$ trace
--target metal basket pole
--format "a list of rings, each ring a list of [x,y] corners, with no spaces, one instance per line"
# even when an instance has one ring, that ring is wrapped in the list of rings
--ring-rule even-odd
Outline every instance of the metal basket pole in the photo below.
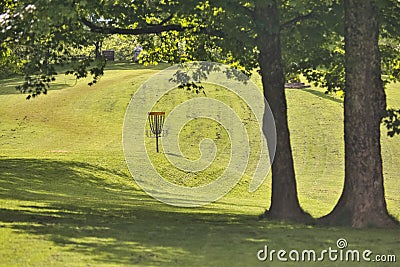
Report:
[[[165,112],[149,112],[148,114],[148,118],[149,120],[151,132],[155,135],[156,139],[156,150],[157,154],[159,152],[159,148],[158,144],[159,144],[158,138],[161,136],[162,130],[163,125],[165,116]]]

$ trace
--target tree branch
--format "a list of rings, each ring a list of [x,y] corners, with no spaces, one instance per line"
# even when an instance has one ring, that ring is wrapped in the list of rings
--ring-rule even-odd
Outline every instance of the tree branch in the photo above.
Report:
[[[281,23],[281,28],[284,28],[295,25],[296,23],[301,21],[304,20],[308,19],[314,16],[314,12],[312,10],[310,13],[303,15],[297,17],[293,19],[283,23],[282,25]]]
[[[93,32],[105,34],[123,34],[132,35],[151,34],[155,34],[168,31],[177,31],[181,32],[188,29],[187,27],[183,27],[180,25],[175,24],[167,25],[152,25],[145,28],[127,29],[129,28],[114,28],[102,27],[95,24],[85,18],[82,18],[79,20]]]
[[[251,8],[243,6],[242,4],[235,5],[237,6],[237,7],[241,12],[249,17],[253,20],[254,20],[254,10],[251,9]]]
[[[160,25],[162,25],[166,23],[172,19],[173,18],[173,14],[170,15],[164,19],[160,22]]]
[[[79,20],[93,32],[104,34],[121,34],[130,35],[153,34],[157,34],[163,32],[172,31],[176,31],[181,32],[193,29],[192,27],[184,27],[180,25],[175,24],[167,25],[149,25],[148,27],[142,28],[131,29],[127,28],[107,27],[99,26],[85,18],[82,18]],[[201,28],[198,32],[200,34],[204,34],[217,37],[223,38],[224,34],[222,31],[214,29]]]

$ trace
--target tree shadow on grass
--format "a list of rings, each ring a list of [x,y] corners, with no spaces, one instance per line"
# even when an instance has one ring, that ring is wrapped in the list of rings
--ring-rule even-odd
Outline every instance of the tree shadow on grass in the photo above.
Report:
[[[266,245],[278,249],[282,248],[289,249],[321,247],[326,248],[333,245],[337,238],[346,236],[347,230],[331,228],[327,229],[309,226],[257,220],[255,216],[244,215],[217,208],[213,205],[195,209],[170,207],[147,196],[132,183],[120,181],[129,178],[125,174],[81,162],[32,159],[14,159],[0,158],[0,199],[14,203],[0,209],[0,226],[31,234],[52,242],[53,246],[62,247],[74,253],[84,254],[100,264],[107,264],[111,266],[125,265],[148,266],[254,266],[258,263],[256,253]],[[373,238],[370,232],[358,232],[362,235]],[[397,236],[394,232],[388,236]]]
[[[0,95],[12,95],[16,94],[25,95],[18,90],[17,91],[16,86],[21,85],[23,81],[23,77],[16,76],[11,78],[3,79],[0,80]],[[59,90],[64,89],[68,87],[72,87],[76,84],[75,79],[57,77],[56,81],[51,83],[49,88],[48,91]]]
[[[0,198],[17,204],[16,208],[0,208],[0,222],[2,226],[40,236],[53,242],[55,246],[67,247],[71,251],[85,254],[102,263],[108,263],[112,266],[120,264],[173,265],[180,266],[182,261],[192,262],[203,258],[197,252],[210,241],[210,233],[214,232],[218,242],[223,242],[227,235],[220,236],[227,224],[238,227],[237,231],[244,231],[246,222],[256,221],[254,217],[227,213],[219,214],[206,208],[197,210],[170,207],[149,197],[132,185],[111,182],[102,177],[108,175],[129,179],[122,174],[84,163],[29,159],[0,159]],[[224,244],[218,244],[222,249]]]
[[[163,63],[155,65],[148,65],[146,66],[144,65],[131,62],[116,61],[114,62],[107,62],[107,64],[105,68],[105,70],[162,70],[170,66],[171,66],[171,64],[165,63]]]
[[[105,70],[162,70],[172,65],[163,63],[162,64],[145,66],[143,65],[130,62],[108,62]],[[59,67],[58,73],[60,74],[56,77],[56,81],[51,83],[48,91],[59,90],[75,86],[77,82],[74,76],[70,75],[64,75],[65,71],[69,68],[65,67]],[[0,79],[0,95],[4,95],[23,94],[15,88],[15,87],[23,82],[23,76],[14,75],[16,76]]]
[[[344,103],[343,99],[339,99],[332,96],[323,92],[317,90],[311,89],[305,89],[301,90],[307,92],[324,99],[332,101],[338,103],[342,104]]]

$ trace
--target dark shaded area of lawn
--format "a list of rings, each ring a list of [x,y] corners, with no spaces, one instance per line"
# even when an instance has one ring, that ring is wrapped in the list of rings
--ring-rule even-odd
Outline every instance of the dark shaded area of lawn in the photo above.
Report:
[[[318,97],[335,102],[341,104],[345,103],[344,102],[344,100],[342,99],[335,98],[335,97],[327,93],[322,92],[317,90],[311,89],[303,89],[303,91],[310,93]]]
[[[80,162],[37,159],[0,158],[0,199],[13,201],[16,205],[0,209],[0,227],[9,228],[14,231],[27,233],[49,241],[72,252],[90,256],[97,262],[114,266],[122,265],[181,266],[273,266],[305,266],[299,263],[259,262],[256,257],[257,251],[267,245],[276,249],[325,249],[336,244],[336,239],[346,237],[353,248],[365,248],[386,251],[382,245],[388,246],[390,251],[400,245],[396,241],[397,230],[386,231],[356,231],[340,228],[324,228],[258,220],[257,217],[233,212],[229,207],[233,204],[222,201],[202,208],[193,209],[172,207],[159,202],[149,197],[129,182],[130,177],[123,173]],[[325,262],[323,266],[342,266],[342,263]],[[321,262],[312,263],[308,262],[306,266],[320,266]],[[381,240],[372,244],[367,240]],[[115,177],[115,182],[109,177]]]
[[[240,247],[245,240],[237,240],[238,236],[258,236],[254,223],[258,223],[256,217],[228,213],[218,214],[215,210],[204,208],[195,213],[188,209],[171,207],[156,201],[133,187],[119,183],[111,183],[90,173],[118,176],[129,179],[124,174],[83,163],[33,159],[0,159],[0,199],[20,200],[21,203],[32,202],[37,204],[22,204],[16,209],[0,209],[0,222],[3,227],[8,227],[44,237],[58,246],[67,246],[72,250],[93,255],[98,261],[107,262],[114,266],[118,264],[175,264],[179,266],[182,259],[192,262],[201,261],[203,250],[212,250],[213,246],[223,249],[230,242],[237,242]],[[254,254],[254,249],[248,247],[247,252]]]

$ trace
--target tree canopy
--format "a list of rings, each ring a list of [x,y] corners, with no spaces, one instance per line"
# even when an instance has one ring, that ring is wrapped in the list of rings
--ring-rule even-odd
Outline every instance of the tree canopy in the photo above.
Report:
[[[81,57],[74,52],[85,47],[92,47],[98,41],[114,34],[138,35],[138,41],[146,48],[141,60],[146,63],[167,62],[174,63],[193,60],[208,60],[230,64],[249,72],[258,66],[259,48],[255,42],[257,34],[254,22],[254,9],[257,1],[241,1],[237,0],[221,1],[97,1],[75,0],[59,1],[38,0],[33,4],[29,1],[2,1],[0,23],[3,29],[0,36],[2,40],[2,65],[13,60],[26,77],[26,81],[19,89],[34,96],[47,91],[48,85],[55,74],[54,64],[74,62],[71,66],[71,72],[79,78],[92,74],[95,81],[102,73],[103,62]],[[286,0],[278,2],[285,72],[287,77],[301,73],[309,80],[324,86],[330,91],[344,90],[344,45],[343,2],[335,0],[315,1]],[[384,79],[388,81],[400,80],[399,25],[397,15],[400,10],[398,1],[390,0],[377,1],[382,9],[381,49]]]

